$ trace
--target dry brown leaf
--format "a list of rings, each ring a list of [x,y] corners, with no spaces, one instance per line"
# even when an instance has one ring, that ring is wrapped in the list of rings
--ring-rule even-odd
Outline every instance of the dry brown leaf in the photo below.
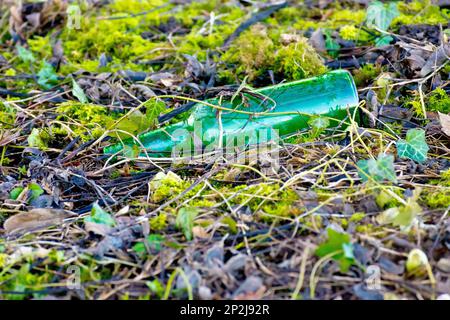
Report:
[[[98,235],[105,236],[111,233],[111,232],[115,229],[107,225],[98,223],[90,222],[85,221],[85,229],[87,232],[91,232]]]
[[[449,138],[450,136],[450,116],[439,112],[439,120],[441,124],[442,128],[442,130]]]
[[[194,237],[198,238],[205,239],[209,237],[209,235],[203,227],[199,226],[194,226],[192,230]]]
[[[76,215],[68,211],[59,209],[43,208],[37,208],[31,210],[27,212],[23,212],[10,217],[5,221],[4,226],[5,231],[8,235],[17,234],[44,228],[54,225],[62,224],[65,219],[75,216]]]

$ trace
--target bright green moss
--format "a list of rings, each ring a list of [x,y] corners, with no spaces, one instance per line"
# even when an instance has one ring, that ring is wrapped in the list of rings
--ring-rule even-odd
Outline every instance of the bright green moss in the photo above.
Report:
[[[308,16],[308,11],[306,8],[302,7],[289,6],[280,10],[275,13],[273,18],[267,18],[266,22],[273,25],[277,25],[290,26],[297,21],[301,19],[303,19]]]
[[[37,59],[43,60],[47,60],[51,58],[52,54],[52,45],[50,41],[50,35],[48,35],[44,37],[37,36],[30,38],[27,42],[29,46],[29,50],[33,52]]]
[[[442,24],[447,24],[450,19],[450,11],[447,9],[443,9],[441,10],[439,6],[432,4],[430,0],[423,0],[419,1],[417,0],[409,3],[403,2],[398,2],[398,7],[401,14],[393,20],[392,25],[394,27],[398,27],[402,25],[417,24],[429,24],[433,25]]]
[[[431,209],[445,209],[449,207],[450,205],[450,190],[446,189],[447,190],[443,189],[444,190],[436,190],[425,193],[425,195],[424,200],[426,205]]]
[[[440,112],[445,114],[450,113],[450,97],[443,88],[438,88],[431,92],[425,99],[425,106],[427,111],[436,112]],[[409,107],[419,116],[423,116],[423,111],[422,104],[418,95],[412,99],[405,99],[405,105]]]
[[[155,217],[151,218],[149,222],[150,226],[150,229],[153,231],[160,231],[166,228],[168,223],[167,222],[167,214],[163,213],[161,213]]]
[[[330,16],[326,20],[322,21],[314,21],[306,19],[299,19],[293,26],[294,28],[302,30],[307,30],[311,28],[315,30],[319,28],[326,29],[336,29],[348,25],[353,25],[355,26],[363,23],[366,15],[365,10],[359,10],[342,9],[338,10],[334,10]],[[315,13],[311,11],[310,16]]]
[[[260,209],[257,213],[257,216],[262,220],[268,222],[276,220],[279,217],[291,217],[296,216],[302,212],[301,208],[298,208],[295,203],[298,198],[297,194],[292,190],[288,189],[280,190],[280,186],[277,184],[269,184],[261,183],[247,188],[244,186],[239,186],[227,191],[239,194],[231,200],[231,203],[238,205],[244,203],[254,212]]]
[[[337,27],[348,24],[350,22],[355,25],[361,24],[364,22],[366,15],[366,11],[364,10],[358,10],[343,9],[339,10],[334,10],[332,14],[329,19],[333,25],[333,27]]]
[[[87,11],[81,21],[81,30],[65,28],[61,36],[65,56],[69,63],[61,68],[64,74],[81,69],[93,72],[98,71],[99,58],[103,53],[112,58],[112,62],[108,66],[108,71],[115,71],[123,69],[132,69],[138,72],[149,68],[145,65],[136,63],[138,59],[151,59],[156,57],[168,44],[155,43],[142,38],[141,33],[148,30],[149,26],[153,25],[158,26],[164,18],[168,19],[168,15],[162,13],[169,8],[162,8],[145,15],[130,16],[131,13],[138,13],[154,9],[162,5],[164,1],[156,0],[140,1],[136,0],[128,1],[119,0],[114,2],[101,12],[104,17],[91,17]],[[105,19],[109,16],[114,17],[128,16],[127,18],[115,19]]]
[[[358,87],[367,85],[374,81],[377,76],[381,73],[381,69],[372,64],[365,64],[365,65],[361,67],[361,68],[354,71],[354,78],[355,82]]]
[[[9,129],[13,127],[16,119],[17,110],[14,107],[7,103],[4,103],[0,101],[0,131],[1,133],[1,129]]]
[[[366,216],[367,215],[363,212],[357,212],[359,213],[355,213],[351,216],[349,221],[351,222],[355,222],[356,223],[362,221]]]
[[[266,27],[260,24],[258,24],[253,26],[248,30],[240,35],[240,37],[234,41],[231,47],[227,52],[223,54],[221,60],[225,62],[237,65],[237,74],[243,74],[249,77],[249,81],[266,72],[273,62],[273,52],[275,47],[273,41],[268,36]]]
[[[269,35],[267,28],[260,24],[252,26],[249,30],[245,32],[234,42],[232,46],[221,58],[226,64],[236,65],[236,72],[222,73],[222,76],[230,76],[235,74],[238,76],[248,76],[250,81],[264,74],[269,70],[276,72],[279,76],[287,80],[296,80],[325,73],[326,69],[316,51],[308,44],[306,39],[302,38],[297,42],[284,45],[277,40],[278,34],[273,32]],[[228,81],[233,81],[233,79],[228,79]]]
[[[357,225],[355,228],[356,232],[365,234],[369,234],[374,231],[376,231],[373,229],[375,229],[373,224],[367,224],[365,225]]]
[[[113,124],[115,120],[119,118],[119,114],[115,114],[109,111],[108,107],[91,104],[84,104],[77,102],[68,102],[59,105],[56,110],[59,115],[56,119],[57,120],[51,128],[53,134],[59,134],[66,135],[70,133],[73,133],[78,136],[84,141],[100,137],[104,132],[108,128]],[[61,125],[61,121],[65,123],[65,125]]]
[[[275,70],[283,75],[284,78],[290,80],[298,80],[322,74],[326,72],[327,70],[322,61],[314,49],[308,44],[306,39],[303,39],[299,42],[290,44],[286,46],[282,46],[277,53],[275,60]]]
[[[371,38],[370,34],[368,33],[364,30],[354,25],[345,25],[340,28],[340,29],[339,33],[342,38],[342,39],[347,40],[361,42],[368,42]]]
[[[440,88],[438,88],[431,93],[426,104],[427,110],[436,112],[440,112],[446,114],[450,113],[450,97],[444,89]]]

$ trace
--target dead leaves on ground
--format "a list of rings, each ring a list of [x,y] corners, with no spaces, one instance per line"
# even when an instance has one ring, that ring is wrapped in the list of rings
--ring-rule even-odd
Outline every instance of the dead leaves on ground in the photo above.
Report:
[[[23,234],[27,232],[34,231],[56,225],[60,225],[64,223],[65,219],[72,218],[77,215],[67,210],[45,208],[37,208],[29,211],[16,214],[7,219],[4,224],[4,228],[7,235],[16,235]]]

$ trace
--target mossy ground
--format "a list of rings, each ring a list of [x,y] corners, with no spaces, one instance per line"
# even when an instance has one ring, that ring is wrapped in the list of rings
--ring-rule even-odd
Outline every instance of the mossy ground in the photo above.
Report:
[[[450,101],[448,93],[449,66],[439,69],[434,78],[441,78],[437,86],[425,83],[422,95],[413,76],[405,86],[395,87],[395,80],[405,76],[396,61],[369,60],[371,49],[378,55],[386,54],[376,46],[380,33],[365,24],[367,7],[338,0],[323,8],[296,1],[246,29],[226,47],[225,42],[241,24],[252,16],[256,8],[243,6],[239,1],[215,0],[196,1],[181,5],[159,0],[116,0],[97,6],[81,5],[82,18],[79,29],[70,29],[63,22],[37,31],[25,28],[22,41],[9,33],[6,24],[0,25],[0,89],[5,90],[0,97],[0,222],[34,207],[33,194],[27,187],[32,181],[40,187],[48,206],[75,212],[78,216],[62,225],[11,238],[3,228],[0,249],[0,299],[24,299],[54,296],[69,298],[164,299],[189,297],[189,290],[182,284],[180,273],[198,272],[202,277],[201,285],[211,291],[209,298],[230,298],[244,278],[251,274],[261,277],[270,289],[250,298],[292,298],[302,255],[324,242],[325,229],[331,226],[351,234],[355,252],[368,258],[344,275],[334,262],[324,268],[316,297],[326,299],[359,297],[351,288],[368,265],[379,263],[379,254],[403,269],[410,246],[423,245],[433,271],[441,280],[449,276],[436,268],[439,259],[448,258],[448,207],[450,203],[449,146],[447,137],[436,129],[436,112],[450,113]],[[413,115],[409,119],[379,116],[385,123],[370,127],[357,124],[352,114],[346,119],[348,126],[337,130],[310,128],[285,141],[277,171],[266,171],[262,161],[202,163],[159,163],[135,158],[135,151],[130,149],[125,158],[109,159],[101,153],[104,146],[157,126],[157,117],[174,110],[184,103],[179,95],[201,99],[231,90],[244,83],[249,87],[258,87],[320,75],[334,68],[332,62],[341,62],[355,56],[363,62],[350,68],[363,100],[368,103],[359,110],[367,113],[374,94],[385,109],[398,108]],[[428,161],[422,164],[395,157],[396,183],[371,181],[364,183],[358,174],[357,161],[386,152],[395,153],[395,143],[411,125],[427,128],[427,141],[431,148]],[[427,1],[401,1],[389,31],[396,35],[404,25],[442,25],[447,35],[450,11]],[[433,298],[442,293],[427,277],[411,278],[386,272],[382,294],[399,298]],[[206,264],[208,253],[219,244],[223,245],[227,258],[241,254],[247,257],[245,268],[235,269],[236,282],[224,282],[208,271],[198,269],[198,264]],[[129,232],[103,234],[88,229],[84,219],[95,201],[99,201],[120,227],[140,217],[144,222],[133,226]],[[414,191],[421,190],[417,202],[422,210],[415,225],[406,231],[376,219],[383,211],[404,206]],[[69,266],[79,271],[80,288],[68,290]],[[324,33],[325,51],[320,51],[311,41],[312,34],[319,29]],[[307,258],[305,276],[315,278],[312,270],[319,259],[312,253]],[[130,279],[139,276],[141,280],[119,288],[116,279]],[[144,73],[144,79],[135,80],[123,76],[124,72]],[[74,93],[73,81],[78,81],[87,102]],[[130,130],[124,134],[105,134],[110,128]],[[311,287],[303,286],[300,294],[305,298],[311,297]],[[192,240],[178,221],[191,225]],[[353,281],[335,283],[335,276],[345,276]],[[200,298],[198,283],[193,283],[194,298]],[[11,197],[11,191],[19,187],[26,191]],[[400,36],[388,49],[399,49]],[[158,181],[154,178],[162,170],[168,175]],[[153,95],[173,97],[154,102]],[[423,104],[429,119],[424,120]]]

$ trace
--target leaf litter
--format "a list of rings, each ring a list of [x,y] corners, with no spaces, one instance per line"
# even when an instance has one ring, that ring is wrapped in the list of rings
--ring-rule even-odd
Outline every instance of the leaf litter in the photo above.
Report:
[[[450,226],[449,222],[450,190],[449,116],[450,111],[449,10],[431,1],[265,1],[209,0],[197,1],[115,1],[83,3],[79,8],[83,18],[79,26],[67,24],[72,9],[65,1],[24,2],[20,5],[0,3],[0,9],[7,19],[0,19],[0,264],[0,298],[5,299],[81,298],[95,299],[444,299],[450,293]],[[331,127],[327,118],[311,116],[308,129],[287,138],[280,148],[276,166],[269,156],[256,158],[257,150],[241,150],[237,160],[197,159],[187,163],[139,157],[139,150],[130,149],[113,159],[101,153],[104,147],[124,139],[186,118],[195,100],[244,98],[254,88],[306,78],[341,67],[353,73],[362,103],[346,119],[347,126]],[[79,268],[82,280],[81,290],[70,290],[65,284],[70,278],[69,266]],[[375,287],[371,281],[374,270],[378,278]]]

